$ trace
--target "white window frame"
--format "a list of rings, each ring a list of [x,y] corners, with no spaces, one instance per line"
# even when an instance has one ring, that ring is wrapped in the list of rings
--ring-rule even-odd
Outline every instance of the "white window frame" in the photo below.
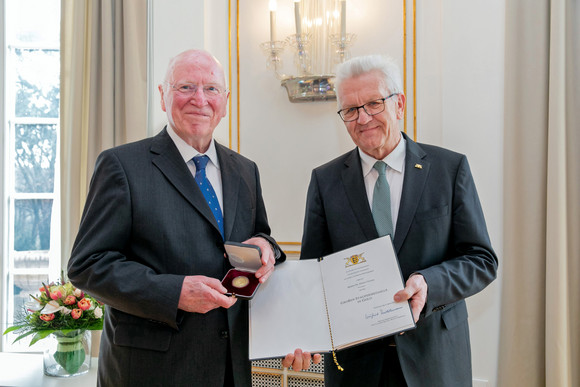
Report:
[[[1,302],[0,319],[2,323],[0,327],[0,336],[6,328],[12,325],[14,320],[14,277],[22,275],[46,275],[51,282],[60,278],[61,268],[61,239],[60,220],[61,216],[60,195],[60,127],[59,118],[26,117],[15,117],[13,108],[15,104],[14,98],[16,94],[12,88],[14,83],[8,80],[15,78],[15,63],[8,63],[10,57],[9,53],[17,49],[53,49],[60,50],[60,47],[41,45],[12,45],[8,46],[5,32],[6,24],[6,19],[1,19],[0,24],[0,69],[2,76],[0,80],[0,121],[4,129],[0,141],[0,148],[2,152],[0,159],[0,168],[2,175],[0,182],[0,194],[3,202],[0,208],[0,215],[2,219],[0,237],[2,248],[0,267],[0,298]],[[56,125],[57,130],[54,188],[52,193],[21,193],[15,192],[15,187],[13,155],[15,139],[14,128],[20,124],[37,124]],[[22,199],[51,199],[53,204],[51,215],[50,250],[26,251],[14,251],[14,232],[15,201]],[[12,344],[14,336],[2,335],[0,342],[0,352],[37,352],[43,349],[43,345],[36,344],[32,347],[28,346],[29,339]],[[49,260],[48,268],[15,268],[15,257],[33,254],[39,256],[48,256]],[[7,17],[5,0],[0,0],[1,15]]]

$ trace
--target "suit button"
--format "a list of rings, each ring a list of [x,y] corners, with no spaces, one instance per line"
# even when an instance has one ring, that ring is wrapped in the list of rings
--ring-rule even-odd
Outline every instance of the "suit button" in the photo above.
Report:
[[[223,339],[228,339],[229,337],[229,332],[226,330],[224,330],[220,332],[220,337]]]

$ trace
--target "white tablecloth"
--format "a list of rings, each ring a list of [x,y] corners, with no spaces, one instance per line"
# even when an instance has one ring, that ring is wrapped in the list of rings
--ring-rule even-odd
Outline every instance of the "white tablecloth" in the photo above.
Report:
[[[5,387],[11,386],[26,387],[96,387],[96,381],[98,358],[92,358],[90,371],[86,374],[79,376],[68,378],[53,377],[45,376],[43,372],[43,355],[38,353],[16,353],[0,352],[0,386]]]

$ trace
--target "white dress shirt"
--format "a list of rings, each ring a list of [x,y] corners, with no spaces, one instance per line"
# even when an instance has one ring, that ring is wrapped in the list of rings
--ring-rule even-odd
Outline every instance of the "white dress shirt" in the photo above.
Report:
[[[192,158],[198,155],[206,155],[209,157],[209,161],[206,167],[206,177],[210,182],[217,196],[223,216],[223,195],[222,182],[220,168],[214,141],[212,137],[210,145],[206,153],[201,153],[197,150],[185,142],[182,138],[177,135],[170,125],[168,125],[167,130],[169,135],[175,144],[193,176],[195,178],[196,169],[195,164],[192,160]]]
[[[405,165],[406,141],[402,135],[401,140],[395,149],[382,160],[387,164],[386,177],[390,188],[391,200],[391,212],[393,224],[393,232],[395,233],[402,193]],[[359,148],[359,155],[361,159],[362,169],[367,196],[371,209],[375,184],[378,177],[378,171],[372,167],[377,160],[365,153]]]

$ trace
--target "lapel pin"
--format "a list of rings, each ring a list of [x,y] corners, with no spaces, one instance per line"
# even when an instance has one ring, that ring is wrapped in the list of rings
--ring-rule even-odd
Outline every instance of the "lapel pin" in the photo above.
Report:
[[[420,164],[415,164],[415,166],[414,167],[418,169],[422,169],[422,165]]]

